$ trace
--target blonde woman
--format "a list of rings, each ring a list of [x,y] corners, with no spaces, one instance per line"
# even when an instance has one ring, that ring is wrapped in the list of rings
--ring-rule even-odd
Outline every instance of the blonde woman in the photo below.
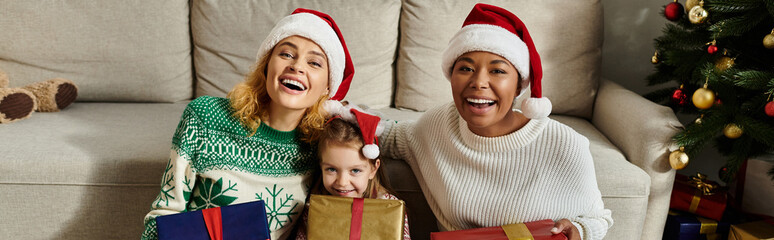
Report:
[[[145,218],[145,230],[141,239],[158,239],[155,217],[158,216],[259,200],[264,200],[272,239],[286,239],[302,211],[311,181],[312,173],[317,165],[315,145],[325,122],[324,102],[340,100],[345,96],[354,72],[347,48],[336,24],[327,14],[305,9],[298,9],[292,14],[281,19],[261,45],[257,55],[259,60],[243,82],[239,84],[224,98],[203,96],[192,101],[185,110],[174,135],[170,158],[161,181],[161,191]]]

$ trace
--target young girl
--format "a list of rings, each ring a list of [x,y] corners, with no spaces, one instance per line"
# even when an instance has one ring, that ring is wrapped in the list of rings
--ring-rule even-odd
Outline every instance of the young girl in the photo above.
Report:
[[[318,145],[320,161],[322,187],[317,186],[317,193],[338,196],[356,198],[386,199],[399,200],[386,182],[384,171],[380,170],[379,148],[374,144],[379,118],[353,109],[352,113],[357,120],[357,125],[346,121],[339,117],[332,118],[325,126]],[[306,240],[306,227],[307,215],[305,211],[304,218],[304,224],[300,225],[296,240]],[[404,216],[404,239],[410,240],[408,217]]]
[[[420,180],[420,185],[443,231],[495,226],[548,219],[555,220],[553,234],[564,233],[570,239],[601,240],[613,223],[610,210],[605,209],[598,187],[588,139],[567,126],[548,118],[551,108],[550,102],[541,96],[542,69],[539,55],[523,22],[511,12],[493,5],[477,4],[469,14],[460,31],[451,39],[442,59],[443,72],[451,85],[453,102],[428,110],[417,122],[402,122],[393,126],[388,125],[380,139],[385,156],[406,161]],[[520,112],[512,110],[514,100],[531,84],[531,98],[525,100]]]
[[[346,95],[354,70],[344,41],[335,22],[326,14],[311,10],[297,9],[294,13],[280,20],[261,45],[257,55],[259,59],[250,74],[228,94],[228,98],[200,97],[191,102],[184,111],[173,138],[171,155],[162,179],[161,191],[145,218],[145,230],[141,239],[158,239],[155,217],[158,216],[259,200],[265,201],[271,239],[285,239],[302,211],[316,163],[314,146],[324,123],[326,112],[321,108],[326,99],[340,100]]]

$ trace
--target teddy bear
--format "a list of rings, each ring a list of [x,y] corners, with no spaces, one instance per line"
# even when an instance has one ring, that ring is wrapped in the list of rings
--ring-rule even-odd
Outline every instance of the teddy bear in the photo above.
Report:
[[[10,88],[8,75],[0,69],[0,124],[9,123],[28,118],[34,111],[43,112],[56,112],[67,107],[76,99],[78,90],[77,86],[71,81],[63,78],[55,78],[44,81],[33,83],[20,88]]]

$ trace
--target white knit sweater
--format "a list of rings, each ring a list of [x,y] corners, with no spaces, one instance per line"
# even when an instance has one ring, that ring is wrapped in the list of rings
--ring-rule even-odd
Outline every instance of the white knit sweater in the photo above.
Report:
[[[471,132],[453,104],[452,103],[427,111],[417,122],[399,122],[389,121],[380,140],[382,154],[388,157],[407,160],[417,178],[431,208],[439,222],[439,228],[443,231],[495,226],[548,219],[557,220],[566,218],[573,222],[580,232],[583,239],[592,240],[602,239],[613,222],[610,210],[604,208],[597,182],[588,139],[567,126],[550,119],[531,120],[522,128],[505,136],[495,137],[482,137]]]

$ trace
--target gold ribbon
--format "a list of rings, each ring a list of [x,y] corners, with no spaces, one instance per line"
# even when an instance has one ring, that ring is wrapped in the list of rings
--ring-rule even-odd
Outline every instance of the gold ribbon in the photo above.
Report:
[[[518,224],[514,224],[506,225],[502,226],[503,229],[505,233],[509,240],[534,240],[534,239],[531,233],[524,223],[519,223]]]
[[[701,217],[697,217],[697,220],[701,223],[700,228],[700,234],[706,234],[706,236],[707,240],[715,240],[719,239],[719,235],[716,233],[717,229],[717,222],[712,220],[706,219]]]
[[[701,200],[701,196],[700,198],[698,191],[693,197],[691,201],[690,207],[689,208],[689,212],[691,213],[695,213],[698,207]]]
[[[689,179],[689,184],[695,188],[699,189],[703,194],[704,195],[711,195],[715,193],[715,191],[718,187],[718,185],[714,183],[707,181],[706,176],[698,172],[696,176],[690,176]]]

